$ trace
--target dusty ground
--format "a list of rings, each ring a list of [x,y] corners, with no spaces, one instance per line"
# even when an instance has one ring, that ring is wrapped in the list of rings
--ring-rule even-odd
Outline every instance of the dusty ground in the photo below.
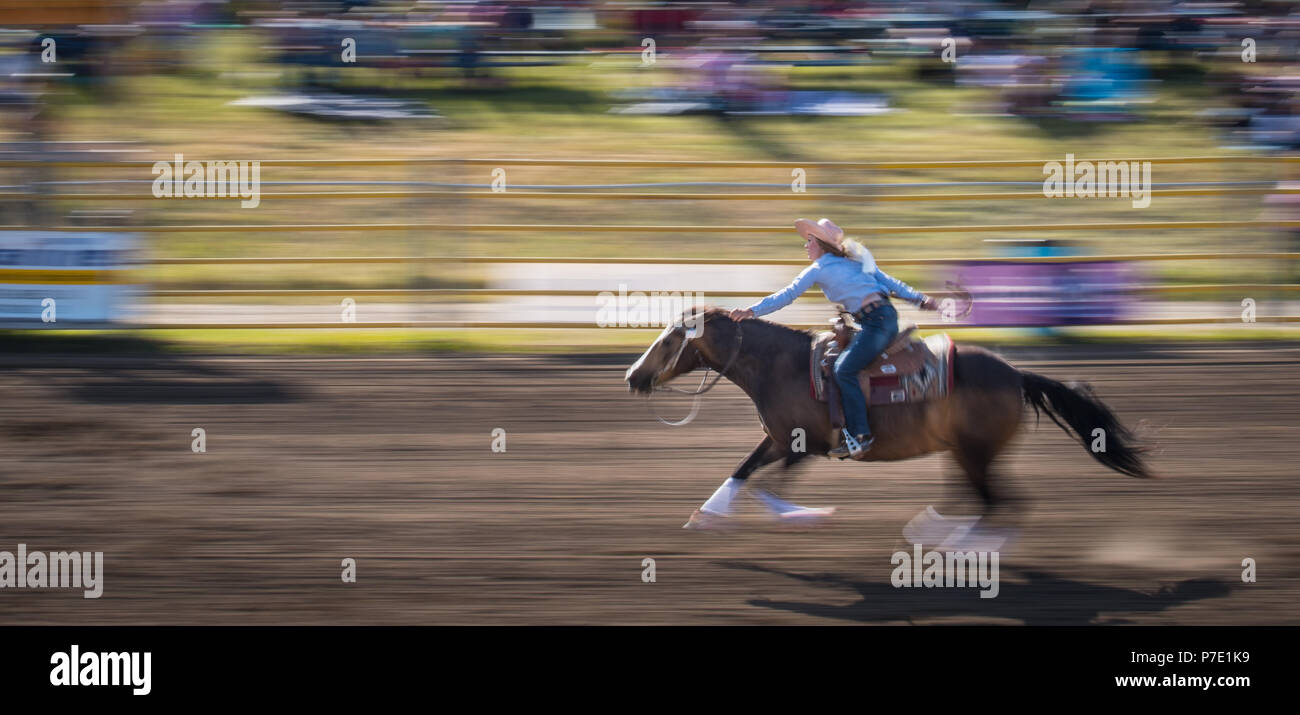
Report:
[[[749,401],[728,383],[708,396],[699,420],[684,428],[660,426],[620,383],[626,361],[609,358],[453,357],[360,359],[11,356],[0,360],[0,549],[104,551],[105,595],[88,601],[77,591],[0,589],[0,624],[667,624],[1029,623],[1300,624],[1300,551],[1297,416],[1300,412],[1295,347],[1243,352],[1183,347],[1038,350],[1011,355],[1016,364],[1061,379],[1087,378],[1128,423],[1146,420],[1159,429],[1155,467],[1167,478],[1149,483],[1106,472],[1048,421],[1029,430],[1003,463],[1004,477],[1027,502],[1023,538],[1002,555],[1000,597],[981,600],[973,589],[894,589],[888,580],[904,522],[928,504],[959,513],[963,495],[944,456],[866,467],[818,460],[803,470],[788,495],[801,503],[841,507],[832,524],[809,532],[769,526],[755,503],[746,501],[740,528],[726,533],[683,532],[680,525],[759,438],[757,419]],[[358,582],[341,582],[341,559],[357,559]],[[1258,562],[1258,583],[1241,583],[1241,560]],[[195,427],[207,432],[207,453],[190,451]],[[507,452],[493,453],[491,432],[506,429]],[[656,558],[656,582],[641,582],[645,557]],[[686,403],[667,401],[660,409],[680,417]]]

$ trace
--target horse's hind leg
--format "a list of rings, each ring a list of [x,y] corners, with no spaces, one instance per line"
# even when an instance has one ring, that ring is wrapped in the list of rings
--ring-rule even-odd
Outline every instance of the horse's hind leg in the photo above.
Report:
[[[953,456],[966,475],[971,486],[984,504],[981,517],[974,523],[948,533],[944,541],[957,550],[974,551],[1000,551],[1006,549],[1016,539],[1019,532],[1019,510],[1006,508],[1017,500],[1008,499],[1007,490],[1000,484],[995,485],[995,473],[991,467],[1002,445],[982,442],[959,444],[953,451]]]
[[[995,455],[988,445],[976,442],[960,443],[952,452],[955,460],[967,478],[968,482],[982,502],[984,516],[988,516],[999,504],[999,494],[994,490],[991,466]]]
[[[1017,376],[1010,373],[1010,367],[999,362],[996,370],[984,370],[985,383],[973,389],[967,386],[955,393],[954,408],[948,417],[951,437],[951,453],[972,488],[982,502],[984,518],[989,517],[1008,502],[1008,496],[993,469],[994,462],[1016,435],[1024,408]],[[979,372],[972,369],[968,374]]]
[[[983,507],[982,516],[985,523],[995,517],[1000,521],[1011,522],[1007,525],[1013,525],[1018,521],[1020,498],[1004,483],[1000,481],[994,467],[995,460],[1000,453],[1004,444],[983,442],[967,442],[958,444],[952,453],[959,466],[965,474],[970,485],[980,499]]]

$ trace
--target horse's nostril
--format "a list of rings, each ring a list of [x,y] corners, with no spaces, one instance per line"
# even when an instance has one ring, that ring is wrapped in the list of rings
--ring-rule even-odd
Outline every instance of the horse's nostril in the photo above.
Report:
[[[630,374],[625,378],[630,392],[639,393],[647,393],[650,389],[651,380],[649,376],[643,375],[636,375]]]

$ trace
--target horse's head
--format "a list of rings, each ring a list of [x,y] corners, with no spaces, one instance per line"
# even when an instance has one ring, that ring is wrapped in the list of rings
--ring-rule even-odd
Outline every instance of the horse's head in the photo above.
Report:
[[[697,344],[705,340],[705,324],[717,318],[721,313],[714,308],[707,311],[688,311],[678,322],[668,325],[664,330],[624,375],[630,391],[641,394],[650,394],[654,388],[703,365]]]

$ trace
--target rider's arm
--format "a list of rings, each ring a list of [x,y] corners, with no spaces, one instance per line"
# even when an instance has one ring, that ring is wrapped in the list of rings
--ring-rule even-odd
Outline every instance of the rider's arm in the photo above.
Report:
[[[888,289],[891,293],[914,303],[919,304],[925,301],[927,297],[922,293],[914,289],[905,283],[889,275],[877,267],[875,274],[876,280]]]
[[[786,287],[766,297],[748,308],[755,318],[772,313],[785,307],[791,303],[816,283],[818,264],[814,263],[806,268]]]

